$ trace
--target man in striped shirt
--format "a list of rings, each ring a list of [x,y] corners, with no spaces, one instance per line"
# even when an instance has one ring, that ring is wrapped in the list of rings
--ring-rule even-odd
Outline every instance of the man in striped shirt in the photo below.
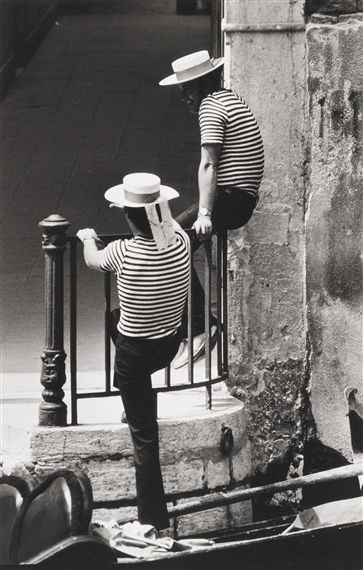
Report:
[[[264,169],[264,152],[261,134],[256,120],[247,104],[239,95],[228,89],[220,88],[223,58],[211,59],[208,52],[204,50],[181,58],[172,63],[174,74],[162,80],[159,85],[178,85],[181,91],[183,100],[187,105],[191,113],[199,115],[199,121],[201,140],[201,158],[198,172],[199,200],[176,218],[183,228],[193,227],[200,241],[210,237],[214,231],[240,228],[248,222],[258,202],[258,192]],[[194,353],[197,357],[202,353],[205,343],[204,320],[204,292],[195,273],[193,273],[193,306]],[[174,364],[174,368],[186,364],[188,351],[185,342],[185,348]],[[194,244],[194,251],[199,244]]]
[[[120,309],[114,371],[114,384],[120,391],[134,446],[138,516],[139,522],[153,525],[158,529],[167,528],[169,524],[159,459],[158,428],[154,395],[151,382],[151,374],[167,366],[175,356],[180,343],[179,329],[187,293],[189,278],[189,238],[177,223],[169,236],[169,244],[162,248],[155,238],[145,208],[156,207],[165,210],[165,200],[179,196],[174,189],[160,185],[159,177],[145,173],[136,173],[124,177],[124,183],[108,190],[105,195],[112,204],[124,209],[126,219],[133,235],[131,239],[116,240],[99,250],[97,233],[91,228],[80,230],[77,235],[83,243],[85,263],[92,269],[113,272],[116,276]]]

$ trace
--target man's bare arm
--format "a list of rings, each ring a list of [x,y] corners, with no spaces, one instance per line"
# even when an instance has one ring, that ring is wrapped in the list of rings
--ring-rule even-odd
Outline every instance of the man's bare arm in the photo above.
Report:
[[[197,220],[193,226],[198,236],[202,238],[208,237],[212,232],[212,225],[210,217],[214,205],[217,189],[217,173],[222,144],[204,144],[201,148],[201,158],[198,172],[199,194],[199,211],[207,210],[209,214],[203,215],[199,215]]]
[[[200,208],[204,207],[211,211],[214,204],[217,186],[217,173],[222,144],[204,144],[201,148],[201,157],[198,174],[199,192],[199,206]]]
[[[78,231],[77,236],[83,244],[83,252],[84,258],[86,265],[90,268],[102,272],[101,264],[103,257],[102,251],[98,250],[98,245],[100,246],[102,243],[98,237],[95,231],[91,228],[86,228]]]

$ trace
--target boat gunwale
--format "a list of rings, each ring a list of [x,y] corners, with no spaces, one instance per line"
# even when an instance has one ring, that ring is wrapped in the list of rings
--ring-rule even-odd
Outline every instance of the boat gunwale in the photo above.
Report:
[[[134,564],[144,564],[150,562],[188,558],[196,553],[200,554],[202,553],[209,554],[213,552],[227,550],[225,549],[234,550],[242,546],[251,546],[259,543],[274,542],[281,540],[291,540],[302,537],[309,536],[314,537],[315,534],[323,534],[328,532],[332,529],[340,531],[361,526],[363,531],[363,521],[356,521],[347,523],[327,525],[310,529],[295,530],[292,532],[284,535],[280,534],[269,536],[242,540],[238,540],[216,543],[212,546],[202,547],[197,548],[180,552],[174,552],[156,553],[147,558],[134,558],[120,557],[115,565]]]

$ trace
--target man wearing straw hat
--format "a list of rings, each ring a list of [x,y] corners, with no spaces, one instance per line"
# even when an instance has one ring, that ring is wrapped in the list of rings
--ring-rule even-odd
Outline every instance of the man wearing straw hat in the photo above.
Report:
[[[161,86],[178,85],[184,101],[192,114],[198,114],[201,139],[201,155],[198,173],[199,199],[176,219],[183,228],[194,227],[199,241],[208,238],[216,231],[240,228],[248,222],[258,202],[258,192],[264,170],[264,154],[262,138],[255,118],[245,101],[231,90],[220,87],[223,58],[210,58],[208,51],[204,50],[180,58],[172,62],[173,74],[160,81]],[[194,333],[193,350],[195,359],[204,353],[205,342],[204,317],[204,292],[195,272],[193,272],[193,329]],[[184,346],[173,364],[176,369],[188,362],[188,348],[185,340]],[[194,252],[198,245],[197,241],[193,246]],[[211,322],[215,324],[214,316]]]
[[[169,524],[159,459],[158,429],[155,400],[151,382],[151,374],[165,367],[172,361],[180,345],[179,329],[189,281],[189,239],[185,232],[171,218],[168,201],[178,196],[178,192],[172,188],[161,185],[158,176],[146,173],[136,173],[125,176],[122,184],[109,189],[104,196],[114,206],[123,209],[133,237],[129,239],[112,241],[103,250],[95,230],[88,228],[80,230],[77,235],[83,244],[85,262],[89,268],[101,271],[109,271],[116,274],[120,311],[116,344],[114,372],[114,384],[120,391],[134,446],[138,515],[139,523],[153,525],[158,529],[167,528]]]

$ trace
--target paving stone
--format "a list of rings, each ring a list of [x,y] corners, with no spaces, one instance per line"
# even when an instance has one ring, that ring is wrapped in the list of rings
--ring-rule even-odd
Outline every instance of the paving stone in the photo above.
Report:
[[[120,182],[125,173],[135,170],[148,170],[160,173],[164,181],[182,190],[182,196],[173,207],[175,214],[189,204],[194,190],[189,181],[197,176],[198,132],[197,122],[180,103],[177,90],[159,88],[158,81],[172,71],[170,62],[187,51],[195,51],[209,41],[208,17],[200,15],[183,18],[175,14],[175,7],[171,1],[154,0],[146,2],[99,3],[98,9],[88,14],[61,15],[29,64],[10,89],[0,109],[3,142],[2,151],[5,167],[2,173],[2,215],[8,228],[2,234],[1,269],[12,271],[20,266],[29,282],[22,298],[17,278],[10,282],[10,291],[5,298],[7,304],[17,308],[20,298],[24,305],[30,307],[36,294],[43,300],[44,292],[28,271],[41,252],[41,234],[37,225],[40,220],[55,212],[65,215],[72,224],[70,235],[81,226],[97,225],[98,231],[110,233],[127,229],[103,201],[103,193],[108,186]],[[44,330],[39,331],[37,321],[28,332],[34,340],[19,360],[17,335],[23,320],[21,312],[8,311],[3,326],[12,342],[6,344],[6,353],[2,360],[2,372],[20,370],[39,371],[39,334],[43,340]],[[90,278],[83,297],[91,302],[100,286]],[[100,325],[92,315],[81,324],[80,338],[84,327],[97,329]],[[163,159],[170,149],[175,149],[175,160]],[[99,360],[90,355],[89,367],[99,366]]]

